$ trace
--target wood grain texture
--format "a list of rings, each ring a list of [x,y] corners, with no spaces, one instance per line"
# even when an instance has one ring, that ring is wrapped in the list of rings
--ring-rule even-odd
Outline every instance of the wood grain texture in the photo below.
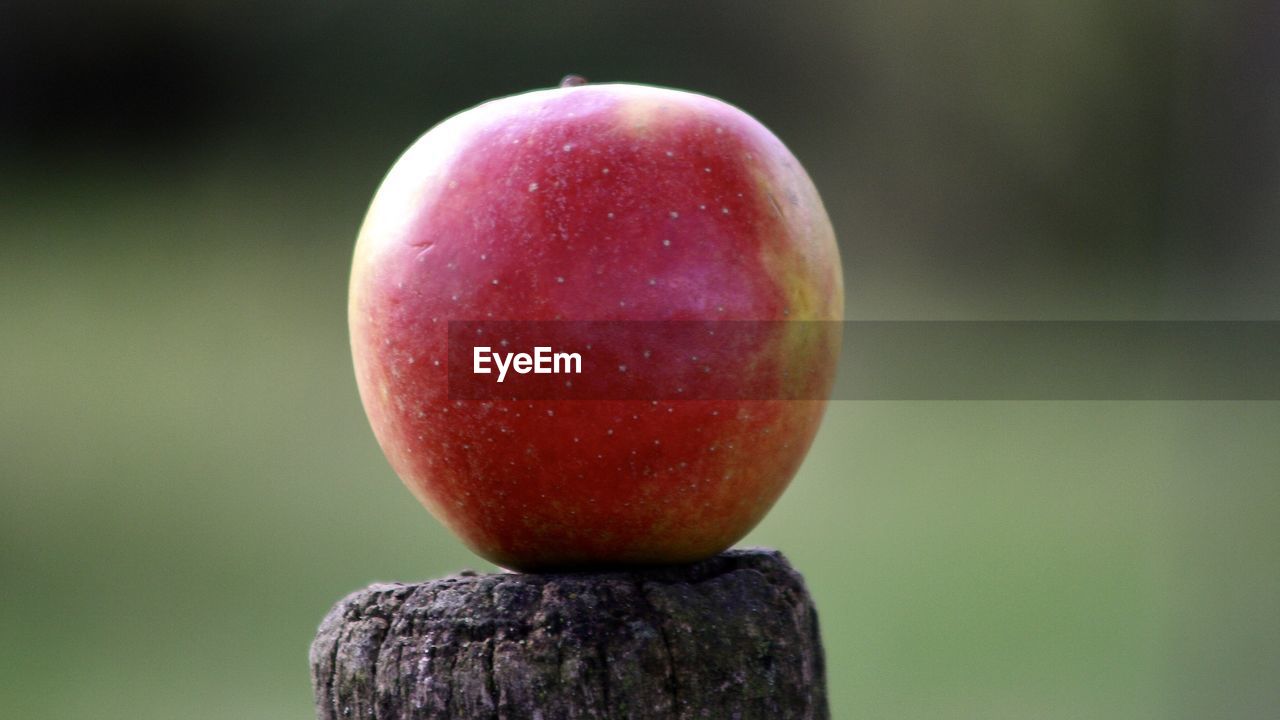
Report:
[[[689,566],[592,573],[459,575],[415,584],[376,584],[345,597],[326,615],[310,651],[317,716],[323,720],[349,718],[464,718],[468,720],[531,718],[719,718],[820,719],[829,717],[817,615],[802,579],[777,550],[733,550]]]

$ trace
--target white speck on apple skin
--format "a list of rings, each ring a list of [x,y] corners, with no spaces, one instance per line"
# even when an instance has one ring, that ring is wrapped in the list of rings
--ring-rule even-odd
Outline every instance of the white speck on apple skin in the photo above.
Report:
[[[535,192],[538,188],[538,183],[534,182],[533,182],[529,184],[528,189],[529,192]]]

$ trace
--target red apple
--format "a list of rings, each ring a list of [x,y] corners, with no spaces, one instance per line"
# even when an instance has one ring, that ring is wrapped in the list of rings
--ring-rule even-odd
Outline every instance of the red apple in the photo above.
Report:
[[[750,368],[802,368],[809,384],[799,400],[753,394],[707,399],[459,399],[449,397],[449,322],[462,320],[577,321],[839,321],[843,310],[842,278],[835,238],[818,193],[799,163],[777,138],[751,116],[719,100],[688,92],[630,84],[590,84],[530,92],[489,102],[449,118],[422,136],[396,163],[378,191],[358,237],[350,285],[349,320],[357,383],[373,430],[392,466],[415,496],[476,553],[506,568],[533,570],[695,561],[723,550],[744,536],[771,507],[799,468],[821,420],[839,352],[839,322],[809,323],[807,333],[783,333],[743,350]],[[678,364],[689,350],[656,338],[652,356]],[[742,383],[762,383],[758,373],[743,375]]]

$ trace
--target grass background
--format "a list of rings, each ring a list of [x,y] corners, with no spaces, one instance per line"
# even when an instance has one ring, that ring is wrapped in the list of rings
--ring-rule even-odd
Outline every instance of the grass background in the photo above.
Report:
[[[790,144],[822,189],[842,242],[852,319],[1277,319],[1279,279],[1275,51],[1260,28],[1275,15],[1261,4],[1218,4],[1212,13],[1174,4],[1015,6],[906,3],[891,8],[657,3],[624,10],[585,2],[518,10],[493,5],[124,3],[110,10],[87,5],[55,23],[49,11],[21,2],[9,9],[0,175],[0,706],[16,718],[309,718],[306,650],[320,617],[344,593],[375,580],[424,578],[484,566],[423,511],[388,469],[363,418],[349,365],[344,312],[351,243],[376,182],[405,145],[444,115],[496,95],[552,84],[565,72],[694,88],[722,96],[756,114]],[[1280,705],[1280,442],[1280,402],[836,402],[794,485],[746,542],[780,547],[807,577],[822,614],[834,716],[845,718],[1265,718]]]

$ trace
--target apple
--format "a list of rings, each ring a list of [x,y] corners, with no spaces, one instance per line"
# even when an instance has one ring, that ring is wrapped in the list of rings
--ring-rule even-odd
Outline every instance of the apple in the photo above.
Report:
[[[692,562],[730,547],[760,521],[797,472],[821,421],[837,362],[843,303],[841,266],[833,230],[815,186],[787,148],[757,120],[723,101],[695,93],[642,85],[565,83],[560,87],[490,101],[445,120],[421,137],[397,161],[378,190],[358,236],[350,281],[349,324],[357,385],[372,428],[392,467],[415,496],[476,553],[505,568],[527,571]],[[450,366],[449,327],[458,321],[612,322],[753,321],[808,328],[805,332],[758,333],[733,348],[750,372],[716,376],[744,392],[694,399],[624,395],[594,399],[450,396],[449,373],[472,371]],[[645,355],[665,360],[655,368],[686,368],[690,347],[677,334],[655,335]],[[801,371],[802,393],[771,395],[785,368]],[[629,377],[613,367],[593,371],[597,388]]]

